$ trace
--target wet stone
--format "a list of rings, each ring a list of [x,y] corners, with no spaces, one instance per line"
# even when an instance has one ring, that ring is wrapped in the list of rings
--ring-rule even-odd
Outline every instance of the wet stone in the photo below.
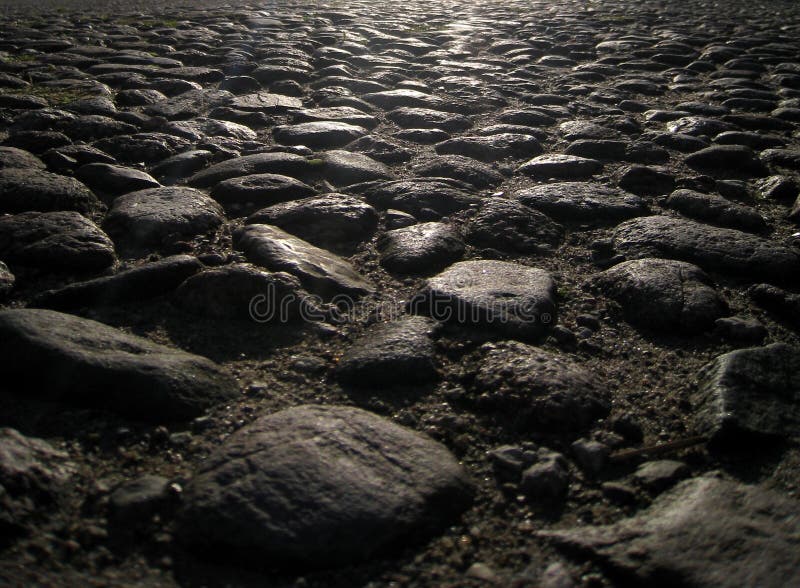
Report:
[[[686,262],[658,259],[640,259],[621,263],[591,278],[589,283],[621,306],[627,320],[637,326],[655,331],[693,333],[702,332],[710,328],[716,319],[727,314],[727,304],[717,292],[711,279],[698,267]]]
[[[113,275],[99,277],[88,281],[74,282],[58,289],[45,291],[34,297],[29,306],[57,310],[111,306],[126,302],[144,300],[167,294],[175,289],[188,278],[203,269],[203,265],[197,258],[187,255],[176,255],[121,271]]]
[[[706,270],[755,279],[761,279],[780,283],[794,280],[800,264],[800,256],[794,251],[770,240],[732,229],[715,227],[691,221],[660,216],[653,216],[627,221],[616,228],[613,235],[614,247],[629,259],[652,258],[663,258],[680,260],[695,264]]]
[[[182,187],[160,187],[130,193],[116,198],[103,223],[103,227],[117,244],[132,251],[160,247],[169,239],[190,238],[213,230],[224,221],[224,214],[219,204],[198,190]]]
[[[441,98],[417,90],[405,89],[399,89],[397,90],[390,90],[368,93],[362,96],[365,101],[385,110],[391,110],[402,107],[409,107],[422,108],[436,110],[445,103]]]
[[[336,187],[342,187],[364,182],[393,179],[394,175],[384,164],[365,155],[341,150],[334,150],[321,153],[321,174]]]
[[[266,173],[286,175],[294,177],[308,175],[312,170],[311,164],[302,156],[286,152],[271,152],[269,153],[259,153],[235,158],[219,163],[200,171],[189,178],[188,185],[195,187],[211,187],[224,180],[248,175]]]
[[[36,168],[2,168],[0,172],[0,213],[15,213],[31,211],[54,211],[65,210],[81,212],[90,212],[100,208],[100,203],[96,197],[86,186],[76,179],[52,173]]]
[[[594,159],[562,154],[537,156],[519,167],[517,171],[536,178],[555,178],[567,180],[575,180],[586,179],[600,172],[603,167],[602,163]]]
[[[290,125],[278,126],[273,129],[273,135],[278,143],[290,145],[304,145],[313,149],[341,147],[367,134],[368,130],[363,127],[341,122],[321,121],[319,122],[309,122]]]
[[[409,214],[421,220],[438,220],[442,217],[468,208],[479,203],[481,198],[465,188],[466,184],[455,182],[450,182],[445,178],[433,178],[429,179],[404,180],[379,184],[369,188],[364,192],[367,202],[380,209],[396,209]]]
[[[712,436],[719,444],[732,445],[746,442],[754,436],[768,436],[787,437],[795,434],[800,423],[798,369],[800,365],[800,351],[783,343],[775,343],[767,346],[741,349],[720,356],[705,366],[698,375],[698,385],[691,402],[695,408],[695,425],[698,433]]]
[[[234,233],[234,246],[242,251],[250,262],[275,272],[284,271],[299,278],[304,287],[313,293],[329,299],[339,294],[360,296],[374,291],[374,285],[357,272],[349,262],[327,250],[317,247],[276,227],[260,224],[246,225]]]
[[[301,181],[291,177],[278,174],[256,174],[227,179],[217,184],[210,192],[210,196],[229,210],[234,212],[249,211],[276,203],[308,197],[316,193],[315,189]]]
[[[530,135],[504,133],[484,136],[464,136],[447,140],[435,146],[436,152],[441,155],[449,154],[466,156],[485,162],[491,162],[509,158],[520,158],[534,156],[543,153],[543,148],[537,139]]]
[[[15,215],[0,217],[0,257],[13,267],[18,266],[29,267],[59,273],[82,272],[97,272],[107,268],[114,264],[116,260],[114,245],[106,234],[97,227],[93,222],[74,211],[59,211],[57,212],[28,212]]]
[[[376,245],[379,253],[381,265],[389,271],[399,273],[427,273],[440,270],[461,258],[465,250],[464,242],[459,231],[451,225],[438,222],[426,222],[403,228],[388,231],[379,238]]]
[[[440,129],[450,132],[457,132],[466,130],[473,126],[471,121],[464,115],[422,108],[411,108],[406,107],[393,110],[387,114],[387,118],[402,128],[411,129]]]
[[[29,395],[33,391],[50,399],[74,405],[105,409],[126,416],[153,422],[162,422],[196,417],[212,405],[229,400],[239,393],[234,380],[208,359],[157,344],[146,339],[128,334],[98,322],[48,310],[30,309],[0,311],[0,349],[7,362],[7,373],[17,385],[8,390]],[[40,369],[43,364],[49,365],[48,371]]]
[[[456,155],[445,155],[428,158],[424,161],[413,166],[412,171],[419,176],[428,177],[445,177],[465,182],[479,189],[492,187],[502,183],[504,178],[499,172],[487,165],[470,158]]]
[[[456,324],[492,331],[511,337],[526,340],[541,338],[556,323],[555,285],[549,273],[544,270],[510,262],[483,260],[458,262],[436,276],[427,280],[424,287],[411,303],[412,310],[416,313]]]
[[[492,198],[484,201],[468,225],[467,236],[470,243],[478,246],[519,253],[540,253],[550,251],[559,245],[563,241],[564,229],[545,214],[514,200],[499,198]]]
[[[377,228],[378,214],[374,208],[360,199],[343,194],[331,193],[274,205],[260,210],[247,218],[246,224],[265,224],[277,226],[285,231],[319,247],[335,250],[345,249],[370,238]]]
[[[584,526],[572,529],[536,532],[538,536],[550,540],[566,552],[589,555],[611,573],[635,585],[653,585],[665,577],[679,578],[688,585],[720,588],[733,586],[743,574],[757,585],[779,586],[799,580],[795,537],[798,533],[797,502],[772,491],[708,476],[682,482],[671,491],[662,495],[647,510],[611,526]]]
[[[471,502],[472,486],[462,468],[444,446],[380,417],[356,408],[311,406],[304,405],[263,417],[230,436],[202,465],[186,489],[178,533],[182,539],[205,552],[235,553],[239,561],[285,565],[289,563],[317,566],[338,566],[368,558],[389,548],[407,544],[412,538],[428,536],[452,522]],[[298,511],[308,514],[297,518]]]
[[[177,307],[189,313],[209,318],[249,320],[259,322],[286,322],[300,318],[302,304],[309,304],[309,294],[303,290],[297,278],[284,272],[271,273],[247,264],[233,264],[196,273],[184,281],[174,293],[173,302]],[[306,310],[313,310],[309,305]]]
[[[649,214],[649,209],[644,200],[637,196],[618,189],[611,188],[603,185],[581,182],[560,182],[551,184],[546,184],[518,191],[513,196],[523,204],[540,211],[557,220],[564,222],[600,224],[613,223],[635,217]]]
[[[498,412],[515,423],[517,427],[527,430],[544,430],[553,432],[576,431],[587,428],[596,419],[608,414],[610,405],[606,397],[606,391],[596,375],[567,357],[547,352],[535,347],[516,342],[505,342],[497,344],[487,344],[483,349],[484,355],[474,380],[475,393],[481,406]]]
[[[291,111],[292,119],[296,122],[328,122],[332,121],[370,129],[374,128],[379,122],[377,118],[354,107],[341,106],[339,107],[334,107],[310,109],[300,109]]]
[[[159,187],[160,183],[146,172],[133,168],[104,163],[92,163],[78,168],[75,172],[76,177],[104,199],[108,204],[116,197],[127,193],[145,189]]]
[[[425,317],[407,316],[390,322],[377,324],[371,327],[348,348],[337,364],[335,372],[338,381],[355,387],[388,386],[416,384],[437,379],[434,344],[431,336],[436,326],[435,322]]]

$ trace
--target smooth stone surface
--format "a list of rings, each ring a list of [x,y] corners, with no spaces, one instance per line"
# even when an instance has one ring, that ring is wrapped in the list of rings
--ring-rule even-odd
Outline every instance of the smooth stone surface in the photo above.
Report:
[[[468,183],[478,189],[488,188],[500,184],[503,180],[503,176],[490,166],[467,157],[456,155],[443,155],[427,158],[422,162],[413,166],[412,171],[419,176],[428,177],[441,177],[450,178]]]
[[[473,384],[477,399],[481,407],[497,411],[511,419],[517,427],[528,430],[565,431],[575,431],[587,428],[594,420],[607,414],[610,406],[604,386],[593,373],[567,357],[547,352],[535,347],[516,342],[504,342],[497,344],[487,344]]]
[[[93,163],[79,167],[75,172],[75,176],[95,192],[106,197],[108,203],[120,195],[140,190],[159,187],[161,184],[154,178],[146,172],[136,169],[122,166],[103,163]]]
[[[289,125],[276,126],[273,130],[273,136],[278,143],[288,145],[304,145],[313,149],[341,147],[367,134],[367,128],[342,122],[326,121],[316,121]]]
[[[286,322],[298,318],[302,302],[310,297],[301,287],[298,278],[283,272],[271,273],[246,264],[235,264],[199,272],[185,280],[176,291],[173,297],[175,305],[190,313],[210,318],[250,320],[258,322]]]
[[[661,259],[639,259],[621,263],[591,278],[589,283],[620,305],[628,321],[640,327],[661,332],[673,332],[696,333],[709,329],[716,319],[727,314],[727,304],[715,289],[712,281],[699,267],[685,262]]]
[[[35,169],[44,170],[46,166],[42,160],[28,151],[12,147],[0,147],[0,169],[14,168]]]
[[[256,92],[235,97],[228,102],[228,106],[232,108],[247,111],[255,111],[267,113],[279,113],[284,112],[289,109],[302,108],[302,101],[298,98],[265,92]]]
[[[126,302],[144,300],[166,294],[174,290],[188,278],[203,269],[203,265],[197,258],[187,255],[176,255],[121,271],[111,276],[104,276],[86,281],[72,283],[58,289],[45,291],[33,298],[28,306],[58,310],[111,306]]]
[[[278,204],[259,210],[246,219],[246,224],[266,224],[276,226],[319,247],[335,250],[344,250],[370,238],[377,228],[379,216],[374,208],[358,198],[338,193],[331,193]]]
[[[436,326],[435,322],[428,318],[415,316],[406,316],[390,322],[373,325],[348,348],[337,364],[335,370],[336,377],[340,382],[357,387],[409,385],[431,381],[438,377],[435,360],[435,348],[431,336]]]
[[[485,200],[467,226],[467,238],[470,243],[478,246],[519,253],[539,253],[551,251],[562,242],[564,235],[563,228],[546,215],[517,201],[501,198],[491,198]]]
[[[116,260],[114,245],[107,235],[91,221],[74,211],[60,211],[58,212],[30,212],[0,217],[0,257],[13,267],[17,266],[30,267],[59,273],[82,272],[95,272],[103,270],[114,264]]]
[[[487,260],[458,262],[436,276],[427,280],[422,291],[411,303],[412,309],[415,313],[432,317],[438,320],[485,329],[523,340],[536,339],[544,335],[556,322],[555,285],[551,276],[547,271],[510,262]]]
[[[402,128],[431,129],[435,128],[451,132],[463,131],[470,128],[472,125],[471,121],[464,115],[422,108],[403,107],[393,110],[387,114],[387,118]]]
[[[117,244],[132,250],[146,249],[162,245],[167,239],[180,238],[190,238],[207,232],[219,226],[224,220],[224,214],[219,204],[198,190],[182,187],[161,187],[129,193],[115,199],[111,208],[103,223],[103,227]]]
[[[556,154],[548,154],[535,157],[519,167],[517,171],[536,178],[554,178],[566,180],[574,180],[587,179],[603,170],[603,164],[596,160],[572,155]]]
[[[358,183],[379,180],[388,180],[393,179],[394,175],[386,165],[365,155],[341,150],[334,150],[321,153],[321,174],[336,187],[343,187]]]
[[[649,215],[649,208],[642,198],[624,191],[597,184],[582,182],[560,182],[556,183],[540,185],[518,191],[513,196],[523,204],[540,211],[561,222],[604,224],[617,222],[638,216]]]
[[[676,179],[674,175],[665,169],[662,169],[639,165],[634,165],[624,170],[619,179],[618,185],[622,189],[639,196],[655,196],[664,194],[668,194],[673,191],[675,187]]]
[[[196,417],[208,408],[238,395],[238,388],[234,380],[208,359],[156,344],[147,339],[131,335],[98,322],[48,310],[32,309],[0,311],[0,351],[6,362],[6,372],[14,386],[8,390],[26,394],[34,393],[49,399],[76,405],[109,410],[128,417],[154,422],[181,420]]]
[[[765,232],[768,227],[766,221],[754,208],[734,203],[719,195],[711,194],[705,194],[692,190],[682,189],[674,191],[667,199],[666,206],[688,217],[719,226],[753,232]]]
[[[317,247],[276,227],[262,224],[251,224],[234,232],[234,246],[243,252],[250,262],[275,272],[284,271],[299,278],[304,287],[313,293],[328,298],[341,294],[360,296],[374,291],[374,285],[358,273],[349,262],[327,250]]]
[[[438,220],[442,217],[468,208],[480,202],[481,197],[464,188],[464,184],[453,183],[441,178],[405,180],[378,184],[365,190],[365,196],[368,203],[380,209],[394,209],[402,211],[422,220]]]
[[[100,203],[96,197],[86,186],[76,179],[44,171],[40,169],[27,167],[28,168],[0,168],[0,213],[16,213],[32,211],[46,212],[53,211],[66,211],[89,212],[99,209]]]
[[[637,585],[662,585],[665,578],[687,585],[714,588],[733,588],[740,585],[744,577],[753,585],[778,587],[800,582],[800,571],[796,537],[800,529],[800,520],[797,515],[798,503],[775,492],[726,480],[705,476],[682,482],[671,491],[661,496],[645,512],[608,526],[584,526],[571,529],[536,532],[537,536],[551,540],[566,552],[590,557],[625,582]]]
[[[300,177],[311,172],[311,166],[305,157],[291,153],[283,152],[271,152],[269,153],[259,153],[235,158],[215,164],[191,176],[187,183],[195,188],[211,187],[226,179],[254,174],[269,173]]]
[[[463,136],[443,141],[435,146],[436,152],[441,155],[451,154],[467,156],[485,162],[492,162],[510,158],[517,158],[532,157],[542,153],[543,149],[539,141],[534,137],[530,135],[506,133],[490,135]]]
[[[795,280],[800,266],[800,255],[794,251],[773,241],[732,229],[714,227],[688,220],[677,219],[664,216],[652,216],[627,221],[618,226],[613,232],[613,242],[616,249],[630,259],[651,257],[681,260],[696,264],[704,270],[769,281],[788,282]]]
[[[783,343],[775,343],[767,346],[741,349],[720,356],[705,366],[698,375],[698,386],[692,397],[695,423],[698,433],[710,435],[716,440],[725,443],[746,443],[753,435],[785,437],[796,435],[800,422],[800,350]]]
[[[743,145],[716,145],[695,152],[685,158],[684,162],[691,168],[720,177],[759,177],[767,175],[767,169],[758,158],[753,150]]]
[[[454,520],[471,502],[472,486],[463,469],[444,446],[380,417],[356,408],[312,406],[303,405],[263,417],[233,434],[202,465],[186,489],[178,533],[181,538],[202,551],[233,554],[238,561],[284,565],[294,563],[310,566],[337,566],[363,560],[385,550],[431,534]]]
[[[465,250],[464,242],[459,231],[453,225],[437,222],[426,222],[403,228],[388,231],[379,237],[376,246],[380,256],[380,262],[383,267],[392,272],[403,273],[425,273],[440,270],[461,258]]]
[[[210,192],[210,196],[225,207],[235,212],[252,209],[290,200],[295,200],[307,197],[317,193],[314,188],[301,181],[289,176],[268,173],[270,174],[255,174],[227,179],[217,184]]]

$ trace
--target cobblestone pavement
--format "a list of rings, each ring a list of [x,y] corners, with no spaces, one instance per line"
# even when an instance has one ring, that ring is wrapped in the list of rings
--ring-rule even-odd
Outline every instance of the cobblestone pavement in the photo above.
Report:
[[[76,2],[0,2],[0,550],[0,583],[13,586],[737,586],[799,586],[800,276],[800,11],[796,2],[586,1],[226,3]]]

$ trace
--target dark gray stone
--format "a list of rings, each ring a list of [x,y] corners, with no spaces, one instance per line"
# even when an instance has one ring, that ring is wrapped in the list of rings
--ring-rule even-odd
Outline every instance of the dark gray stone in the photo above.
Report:
[[[470,243],[478,246],[519,253],[533,253],[550,251],[562,242],[564,234],[563,228],[546,215],[517,201],[500,198],[486,199],[469,224],[467,230],[467,236]]]
[[[564,500],[568,492],[570,478],[565,459],[561,454],[543,449],[539,449],[537,462],[523,471],[519,486],[520,491],[529,502],[533,502],[546,507],[556,504]]]
[[[714,175],[718,177],[759,177],[767,175],[767,169],[758,158],[753,150],[743,145],[716,145],[695,152],[685,158],[684,163],[695,170]]]
[[[386,110],[391,110],[402,107],[414,107],[435,110],[444,105],[444,101],[440,98],[417,90],[405,89],[396,89],[369,93],[362,96],[365,101]]]
[[[652,492],[660,493],[674,485],[679,481],[689,476],[690,472],[686,464],[682,462],[673,460],[660,460],[645,462],[639,466],[633,475],[634,480],[640,485]]]
[[[149,164],[155,164],[180,152],[188,150],[192,147],[192,143],[187,139],[169,134],[152,132],[154,133],[139,133],[131,135],[121,135],[107,138],[96,141],[93,145],[114,157],[118,162],[128,164],[136,164],[142,162]]]
[[[376,386],[382,389],[387,386],[416,384],[437,379],[434,345],[431,336],[437,323],[425,317],[408,316],[390,322],[373,325],[347,349],[337,364],[335,372],[337,378],[340,382],[358,387]]]
[[[460,261],[436,276],[427,280],[423,290],[411,303],[414,313],[430,316],[439,320],[485,329],[519,339],[536,339],[544,335],[556,321],[555,285],[548,271],[509,262],[488,260]]]
[[[379,238],[376,245],[379,253],[381,265],[391,272],[404,273],[426,273],[440,270],[461,258],[465,250],[464,242],[459,231],[450,224],[435,222],[426,222],[403,228],[388,231]]]
[[[333,121],[370,129],[374,128],[379,122],[377,118],[356,108],[345,106],[310,109],[300,109],[291,111],[291,115],[294,121],[299,122],[320,122]]]
[[[485,162],[492,162],[510,158],[519,158],[536,156],[543,152],[543,148],[537,139],[531,135],[503,133],[490,135],[462,136],[439,143],[435,147],[436,152],[441,155],[461,155]]]
[[[155,515],[166,508],[177,496],[174,492],[169,479],[155,475],[146,475],[121,483],[109,496],[109,514],[114,523],[137,526],[147,522]]]
[[[262,224],[246,225],[234,233],[234,246],[242,251],[250,262],[275,272],[284,271],[299,278],[304,287],[313,293],[328,298],[341,294],[360,296],[374,291],[374,286],[356,271],[351,264],[342,258],[326,250],[314,246],[276,227]]]
[[[0,300],[5,299],[14,288],[15,281],[15,277],[11,272],[6,264],[0,261]]]
[[[321,156],[321,174],[336,187],[341,187],[363,182],[394,179],[394,175],[385,165],[365,155],[341,150],[325,151]]]
[[[166,240],[189,238],[205,233],[219,226],[225,218],[221,207],[213,200],[198,190],[182,187],[161,187],[129,193],[114,200],[112,207],[104,221],[103,227],[119,246],[132,250],[142,250],[163,245]]]
[[[229,210],[233,212],[251,211],[258,208],[290,200],[295,200],[307,197],[316,193],[315,189],[301,181],[285,175],[268,173],[242,176],[225,180],[217,184],[210,192],[210,196]]]
[[[657,331],[695,333],[709,329],[716,319],[728,313],[727,304],[717,292],[710,278],[697,266],[685,262],[663,259],[639,259],[621,263],[593,277],[589,282],[621,306],[627,320],[638,326]]]
[[[301,288],[299,280],[293,276],[283,272],[271,273],[246,264],[234,264],[197,273],[182,283],[175,293],[173,300],[178,307],[191,313],[212,318],[250,320],[258,322],[286,322],[299,318],[302,304],[310,304],[309,294]],[[308,306],[307,310],[315,310]]]
[[[618,183],[620,188],[639,196],[651,196],[667,194],[673,191],[675,187],[676,179],[674,175],[666,169],[662,169],[639,165],[634,165],[625,169],[621,175]]]
[[[754,585],[778,588],[800,582],[800,564],[795,538],[800,530],[797,515],[798,503],[775,492],[708,476],[685,481],[656,500],[650,508],[640,514],[609,526],[585,526],[563,530],[536,532],[537,536],[550,540],[567,552],[595,560],[622,582],[633,585],[665,586],[670,585],[702,586],[710,588],[734,588],[740,586],[743,578]]]
[[[14,168],[33,169],[45,170],[45,166],[44,162],[36,156],[24,150],[13,147],[0,147],[0,169]]]
[[[116,197],[127,193],[150,188],[155,188],[161,186],[157,180],[145,172],[133,168],[103,163],[92,163],[78,168],[75,172],[75,176],[99,195],[106,197],[106,202],[111,202]]]
[[[33,211],[45,212],[50,211],[67,211],[90,212],[96,210],[101,206],[95,195],[83,184],[76,179],[51,173],[40,169],[27,167],[29,168],[0,168],[0,213],[15,213]]]
[[[104,276],[86,281],[72,283],[58,289],[46,291],[34,297],[28,306],[58,310],[67,310],[77,308],[92,308],[104,306],[113,306],[121,303],[148,299],[166,294],[174,290],[189,277],[202,270],[203,265],[197,258],[187,255],[178,255],[131,268],[109,276]]]
[[[316,121],[289,125],[274,126],[273,135],[278,143],[288,145],[304,145],[313,149],[321,149],[341,147],[369,133],[366,128],[342,122],[326,121]]]
[[[416,108],[403,107],[394,110],[388,113],[387,118],[402,128],[408,128],[427,129],[436,128],[451,132],[464,131],[472,126],[471,121],[464,115],[422,108]]]
[[[481,197],[466,189],[466,185],[440,178],[405,180],[383,183],[366,189],[365,194],[367,202],[378,208],[385,209],[396,209],[407,213],[421,220],[438,220],[442,217],[468,208],[481,202]]]
[[[497,344],[487,344],[473,384],[477,400],[482,408],[495,411],[511,420],[516,427],[527,430],[543,430],[560,433],[577,431],[589,427],[594,420],[607,415],[610,407],[605,388],[594,373],[576,363],[568,357],[547,352],[535,347],[516,342],[504,342]]]
[[[374,208],[357,198],[343,194],[331,193],[274,205],[256,212],[246,219],[246,224],[266,224],[276,226],[317,246],[334,250],[346,250],[354,245],[369,239],[376,230],[378,222],[378,214]]]
[[[11,216],[0,217],[0,257],[13,266],[21,266],[47,270],[58,273],[83,272],[97,272],[107,268],[114,264],[116,260],[114,245],[107,235],[96,226],[93,222],[74,211],[60,211],[58,212],[29,212]]]
[[[734,203],[719,195],[702,193],[692,190],[683,189],[674,191],[667,199],[666,206],[688,217],[720,226],[754,232],[765,232],[768,227],[766,221],[754,208]]]
[[[231,108],[247,111],[256,111],[263,112],[268,114],[285,112],[289,109],[302,108],[302,101],[297,98],[262,91],[256,93],[239,96],[230,100],[228,104]]]
[[[31,500],[40,504],[57,499],[65,486],[75,474],[77,470],[75,464],[70,461],[67,453],[56,449],[44,440],[25,436],[16,430],[4,427],[0,429],[0,484],[6,497]],[[12,518],[18,518],[12,509],[11,513]],[[4,500],[4,508],[9,506]]]
[[[535,157],[519,167],[517,171],[530,176],[543,179],[550,178],[569,180],[578,180],[588,178],[600,172],[603,168],[603,164],[597,160],[570,155],[556,154],[549,154]]]
[[[794,251],[773,241],[736,230],[710,226],[693,221],[659,216],[651,216],[624,222],[615,229],[613,239],[614,247],[629,259],[650,257],[676,259],[696,264],[705,270],[776,282],[789,282],[795,280],[800,269],[800,255]]]
[[[649,209],[644,200],[637,196],[623,191],[598,184],[582,182],[561,182],[536,186],[516,192],[514,196],[523,204],[540,211],[561,222],[600,224],[614,223],[634,217],[649,214]]]
[[[213,157],[213,153],[210,151],[198,149],[181,153],[166,159],[151,168],[150,172],[156,178],[165,185],[173,185],[179,181],[197,172],[205,167]]]
[[[455,155],[445,155],[426,158],[423,162],[413,166],[412,170],[416,175],[426,177],[439,177],[450,178],[470,184],[479,189],[492,187],[501,183],[504,179],[500,173],[488,165],[477,161],[471,158]]]
[[[232,399],[238,395],[238,388],[234,380],[208,359],[157,344],[146,339],[128,334],[98,322],[48,310],[30,309],[0,311],[0,351],[6,363],[8,392],[42,395],[47,398],[71,404],[109,410],[125,416],[155,422],[187,419],[195,417],[214,404]]]
[[[179,537],[197,548],[235,555],[238,560],[256,564],[322,566],[342,566],[436,532],[449,523],[470,504],[473,488],[463,469],[442,445],[361,409],[340,407],[300,406],[263,417],[232,435],[201,467],[184,492],[185,507],[179,522]]]
[[[720,356],[705,366],[698,375],[698,387],[692,397],[696,427],[699,433],[712,436],[715,441],[726,443],[746,442],[748,437],[763,435],[783,437],[795,436],[800,426],[800,351],[783,343],[776,343],[771,345],[737,350]]]
[[[306,177],[312,170],[311,164],[303,156],[285,152],[271,152],[269,153],[259,153],[235,158],[216,164],[193,175],[188,181],[188,185],[199,188],[211,187],[226,179],[256,174],[267,173],[286,175],[293,177]]]

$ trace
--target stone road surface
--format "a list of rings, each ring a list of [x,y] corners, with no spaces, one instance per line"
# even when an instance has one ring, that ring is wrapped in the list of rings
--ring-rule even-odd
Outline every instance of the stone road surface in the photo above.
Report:
[[[795,2],[578,0],[265,2],[257,4],[51,1],[0,4],[0,584],[16,586],[693,586],[800,586],[800,198],[800,6]]]

